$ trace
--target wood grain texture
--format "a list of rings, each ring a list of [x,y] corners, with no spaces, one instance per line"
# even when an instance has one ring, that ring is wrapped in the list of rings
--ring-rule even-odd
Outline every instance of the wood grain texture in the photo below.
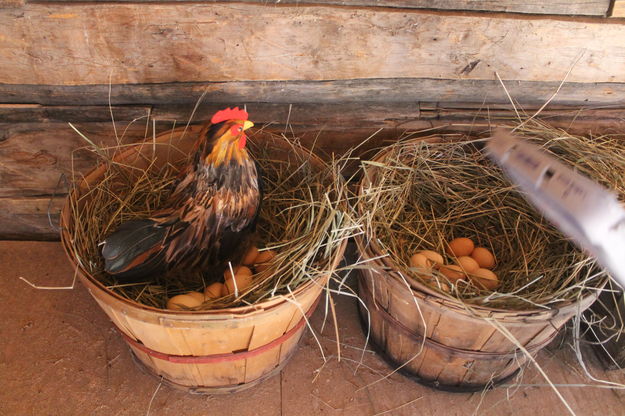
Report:
[[[609,0],[577,0],[566,2],[549,2],[534,0],[475,0],[471,1],[455,0],[393,0],[381,2],[374,0],[309,0],[305,1],[297,0],[221,0],[221,2],[258,3],[269,5],[295,4],[302,5],[312,5],[316,4],[344,6],[386,7],[427,9],[506,12],[536,14],[579,15],[604,16],[609,7]],[[31,2],[45,3],[47,2],[62,3],[85,2],[84,0],[31,0]],[[151,2],[154,0],[109,0],[109,2],[120,3],[126,2],[131,3]],[[170,2],[183,1],[187,2],[190,0],[166,0]],[[86,2],[94,2],[94,0],[87,0]],[[18,0],[4,0],[8,1],[20,1]]]
[[[625,83],[566,83],[558,90],[561,82],[525,81],[505,81],[504,86],[497,80],[412,78],[392,79],[381,78],[330,81],[250,81],[144,84],[114,84],[110,86],[110,104],[115,105],[161,105],[184,104],[193,106],[206,91],[202,103],[220,104],[225,103],[240,105],[259,102],[281,104],[360,102],[384,103],[395,102],[455,102],[501,104],[510,103],[506,90],[515,101],[524,105],[541,105],[558,92],[551,103],[555,104],[583,106],[625,104]],[[109,85],[105,84],[73,86],[6,84],[0,83],[0,95],[3,103],[52,105],[57,106],[80,105],[109,106]]]
[[[618,17],[622,18],[625,17],[625,1],[623,0],[615,0],[614,3],[612,11],[610,17]]]
[[[5,135],[0,145],[0,197],[46,196],[67,191],[62,175],[71,181],[72,171],[82,175],[95,167],[96,159],[94,154],[86,148],[90,145],[65,123],[31,123],[27,124],[4,126]],[[328,128],[321,132],[322,126],[316,125],[312,127],[298,129],[299,136],[304,144],[310,146],[314,144],[328,154],[335,153],[342,153],[354,143],[358,143],[377,130],[371,127],[357,129],[336,129]],[[102,147],[113,146],[117,143],[112,123],[76,123],[77,129],[93,142]],[[146,136],[145,122],[132,124],[129,128],[127,122],[119,122],[117,126],[118,135],[123,137],[120,142],[126,144],[143,140]],[[154,126],[157,134],[172,128],[173,123],[160,121],[154,124],[150,124],[147,137],[152,137]],[[381,139],[399,135],[393,128],[385,134],[380,134],[377,140],[372,141],[371,146],[379,145]],[[278,125],[276,132],[285,132],[283,123],[281,129]],[[253,135],[250,140],[255,140]]]
[[[508,366],[509,358],[495,354],[480,358],[475,356],[472,351],[453,348],[452,344],[462,338],[470,340],[482,330],[473,323],[461,320],[447,328],[453,330],[448,335],[449,343],[442,339],[444,347],[438,347],[432,344],[429,339],[422,340],[423,328],[411,334],[399,329],[392,321],[387,320],[385,311],[374,301],[370,290],[362,290],[371,284],[371,275],[363,270],[359,285],[359,296],[368,308],[372,328],[371,341],[382,349],[393,368],[403,365],[402,370],[421,379],[427,383],[439,383],[446,387],[461,389],[465,388],[476,389],[492,380],[500,380],[513,372],[526,361],[522,355],[514,366]],[[410,304],[406,306],[413,311],[410,320],[420,320],[419,309]],[[389,279],[382,274],[375,277],[382,285]],[[438,328],[440,323],[427,322],[428,326],[433,325]],[[465,333],[458,333],[463,327]],[[366,309],[360,307],[361,313]],[[508,346],[509,351],[515,348]]]
[[[64,201],[64,196],[54,197],[48,197],[0,198],[0,240],[57,240],[60,238],[58,228],[60,210]],[[47,216],[50,211],[50,217]]]
[[[438,387],[442,386],[453,389],[480,391],[487,383],[502,381],[512,374],[529,359],[516,347],[522,344],[532,357],[551,340],[562,326],[576,314],[577,305],[559,307],[556,318],[549,312],[537,310],[531,312],[490,310],[479,307],[469,312],[455,300],[444,300],[440,297],[429,295],[417,289],[410,290],[394,272],[384,271],[380,260],[370,260],[380,252],[364,249],[363,238],[356,237],[360,257],[368,261],[368,267],[360,270],[358,296],[365,303],[359,308],[364,320],[370,319],[372,331],[370,340],[381,349],[393,367],[402,366],[402,370]],[[382,307],[377,301],[380,291],[373,289],[374,284],[378,287],[388,286],[391,301],[387,307]],[[513,343],[497,331],[491,320],[506,328],[518,343]],[[591,295],[579,300],[579,308],[583,311],[596,299],[596,295]],[[537,345],[537,334],[550,333]],[[423,338],[429,327],[435,328],[429,337]]]
[[[472,130],[467,126],[467,131],[477,132],[483,126],[493,123],[507,123],[517,119],[513,106],[508,104],[498,104],[415,102],[354,102],[311,104],[284,104],[252,103],[246,106],[249,112],[257,123],[269,124],[272,129],[279,131],[284,129],[287,124],[299,133],[328,130],[345,131],[345,144],[354,138],[350,131],[377,128],[393,129],[397,131],[418,129],[420,126],[437,127],[453,124],[474,123],[477,128]],[[625,106],[581,107],[551,105],[540,111],[539,117],[551,125],[586,134],[590,131],[600,131],[620,133],[625,126]],[[155,119],[164,121],[179,120],[187,120],[192,109],[188,106],[154,106],[150,115]],[[194,117],[194,121],[207,121],[213,110],[223,108],[226,104],[199,106],[207,110]],[[540,109],[536,104],[517,107],[520,113],[531,115]],[[332,147],[328,151],[342,150]]]
[[[47,196],[57,193],[64,193],[67,189],[60,180],[63,174],[71,181],[72,166],[76,173],[85,173],[96,165],[94,153],[84,150],[89,144],[65,123],[32,123],[28,124],[4,125],[5,137],[0,143],[0,197]],[[116,141],[112,123],[79,123],[75,126],[93,142],[103,147],[116,145]],[[145,136],[145,125],[132,124],[125,132],[123,143],[134,142]],[[118,134],[122,137],[126,124],[119,128]],[[161,127],[157,126],[157,132],[168,128],[162,122]]]
[[[295,105],[256,103],[247,107],[258,127],[278,133],[297,134],[304,146],[314,147],[320,155],[342,154],[374,134],[359,150],[359,155],[367,156],[368,151],[396,140],[405,130],[414,131],[433,128],[439,131],[479,134],[487,133],[494,125],[512,123],[515,115],[508,106],[458,103],[454,106],[435,103],[389,103],[385,106],[377,103],[314,104]],[[55,113],[59,118],[54,122],[0,123],[0,238],[53,239],[59,238],[48,224],[47,203],[53,194],[63,196],[68,189],[61,176],[71,177],[72,167],[76,172],[85,173],[95,166],[96,160],[92,153],[81,149],[89,144],[68,126],[63,117],[76,115],[74,111]],[[625,108],[583,109],[555,108],[542,111],[540,118],[552,126],[578,134],[617,134],[625,131]],[[179,120],[176,125],[180,126],[187,120],[191,109],[187,106],[156,107],[151,113],[158,120],[148,125],[147,136],[151,137],[154,127],[157,134],[173,127],[172,119]],[[105,146],[116,144],[112,122],[75,122],[76,127],[93,142]],[[118,134],[124,136],[124,143],[136,142],[146,137],[146,121],[142,119],[132,124],[122,116],[132,116],[134,112],[127,113],[114,111]],[[200,106],[195,121],[207,120],[212,114],[212,105]],[[353,174],[358,167],[355,162],[346,169],[347,176]],[[30,108],[38,112],[45,112],[45,107]],[[527,108],[527,113],[532,114],[535,108]]]
[[[26,0],[0,0],[0,9],[9,8],[19,8],[24,6]]]
[[[233,3],[152,3],[148,14],[144,4],[45,4],[29,3],[19,10],[7,9],[0,11],[4,39],[0,51],[0,82],[14,84],[49,84],[68,85],[118,83],[151,83],[199,81],[272,80],[330,80],[375,78],[495,79],[495,71],[505,80],[536,81],[561,81],[575,63],[569,77],[570,82],[625,82],[625,25],[610,21],[591,22],[587,21],[509,18],[504,15],[466,15],[402,9],[355,9],[321,6],[309,7],[297,5],[281,7]]]
[[[456,107],[439,105],[435,103],[389,103],[385,106],[368,103],[300,105],[255,104],[248,106],[251,118],[257,125],[274,132],[298,135],[305,146],[314,147],[324,155],[342,154],[352,147],[360,144],[372,134],[381,129],[360,151],[363,152],[398,138],[404,130],[417,131],[423,129],[438,128],[442,131],[454,131],[479,134],[489,131],[492,125],[514,123],[514,112],[507,106],[483,106],[458,103]],[[74,171],[85,173],[95,164],[93,153],[81,149],[89,144],[67,124],[71,119],[54,122],[12,123],[0,124],[0,165],[0,197],[13,197],[49,195],[54,192],[62,174],[69,176],[73,166]],[[540,118],[555,127],[564,128],[573,133],[588,134],[622,133],[625,129],[625,108],[595,109],[573,109],[555,108],[542,111]],[[119,118],[115,111],[117,134],[123,137],[123,143],[132,143],[152,136],[155,127],[157,134],[172,128],[175,119],[178,127],[188,120],[191,109],[186,106],[152,110],[155,121],[146,126],[146,120],[142,119],[134,123]],[[79,130],[93,142],[103,146],[113,146],[116,142],[112,122],[74,123]],[[193,122],[207,121],[217,107],[205,106],[197,114]],[[536,110],[528,107],[528,115]]]
[[[118,106],[112,107],[104,106],[46,106],[38,104],[0,104],[0,123],[24,123],[65,121],[72,122],[105,122],[110,121],[113,114],[115,120],[124,121],[128,121],[149,117],[150,106]]]
[[[298,306],[284,300],[261,302],[257,309],[222,311],[215,313],[208,311],[191,315],[177,315],[167,314],[157,309],[135,306],[117,299],[80,271],[79,277],[106,314],[118,325],[117,317],[124,316],[124,323],[120,329],[130,328],[130,333],[147,347],[162,353],[180,355],[188,357],[221,354],[242,354],[249,350],[247,344],[253,332],[260,338],[267,327],[271,333],[263,346],[270,345],[267,352],[247,357],[224,361],[189,363],[164,360],[147,354],[142,354],[138,344],[129,343],[137,357],[152,373],[163,377],[163,381],[187,389],[191,392],[218,393],[229,393],[245,389],[258,382],[290,358],[305,328],[301,327],[291,335],[287,349],[285,343],[271,346],[271,342],[282,336],[282,332],[272,339],[274,325],[284,329],[294,314],[299,313]],[[326,281],[321,277],[318,285],[311,285],[298,291],[294,298],[306,313],[312,308]],[[282,356],[279,352],[288,349]],[[247,371],[248,364],[251,371]]]

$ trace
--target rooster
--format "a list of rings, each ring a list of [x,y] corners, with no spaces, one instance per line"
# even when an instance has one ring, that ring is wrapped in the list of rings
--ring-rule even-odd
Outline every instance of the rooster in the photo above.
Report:
[[[211,274],[222,273],[228,263],[237,264],[251,242],[260,208],[262,194],[256,165],[246,150],[246,130],[253,126],[246,111],[235,108],[229,108],[215,113],[210,123],[201,130],[191,162],[181,173],[166,206],[155,212],[148,218],[132,220],[122,224],[101,243],[105,271],[123,281],[131,281],[172,269],[190,270],[198,267],[202,270],[213,269]]]

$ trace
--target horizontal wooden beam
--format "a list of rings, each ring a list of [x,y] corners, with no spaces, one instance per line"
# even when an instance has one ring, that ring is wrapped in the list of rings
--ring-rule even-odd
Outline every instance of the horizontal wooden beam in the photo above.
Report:
[[[67,183],[72,181],[72,171],[78,175],[86,173],[94,167],[97,161],[94,153],[87,150],[91,144],[65,123],[30,123],[13,125],[0,125],[0,130],[7,132],[0,147],[0,198],[37,197],[63,193],[67,191]],[[285,133],[292,137],[295,131],[303,144],[311,147],[315,147],[325,154],[342,154],[348,149],[366,138],[381,127],[366,123],[362,126],[345,125],[326,119],[327,123],[318,125],[312,122],[307,125],[285,126],[286,118],[279,124],[277,118],[275,123],[258,122],[257,127],[277,133]],[[120,143],[127,144],[150,138],[153,133],[157,134],[170,130],[175,123],[161,120],[150,124],[146,130],[146,123],[117,122],[115,131],[112,123],[75,123],[75,127],[90,141],[103,148],[116,146],[118,142],[115,133],[120,137]],[[383,139],[401,135],[393,126],[398,123],[389,123],[367,146],[372,147],[380,144]],[[299,117],[296,110],[293,117]],[[177,122],[176,127],[183,125]],[[344,117],[350,113],[345,111]],[[256,139],[252,135],[250,140]]]
[[[396,140],[406,131],[418,131],[428,129],[434,131],[485,134],[496,124],[516,124],[514,111],[507,105],[484,106],[458,103],[455,107],[432,103],[390,103],[385,106],[365,102],[324,105],[299,105],[253,104],[248,109],[258,128],[298,136],[304,145],[314,147],[324,154],[342,154],[351,148],[360,144],[371,135],[375,134],[360,151],[365,151]],[[42,197],[67,192],[67,187],[63,176],[71,181],[71,172],[85,173],[96,164],[96,157],[85,149],[90,145],[66,123],[60,122],[0,123],[0,131],[5,132],[0,138],[0,198]],[[91,141],[103,147],[117,145],[116,132],[122,143],[132,143],[157,133],[170,130],[175,124],[169,118],[179,119],[192,109],[171,107],[167,109],[154,109],[151,114],[158,119],[147,123],[143,119],[137,122],[117,121],[114,130],[112,122],[75,122],[75,126]],[[548,108],[541,111],[540,118],[551,125],[578,134],[595,134],[622,133],[625,129],[625,108],[584,109]],[[207,120],[213,112],[203,112],[196,120]],[[526,109],[528,115],[534,114],[535,109]],[[175,125],[181,126],[185,121],[179,121]]]
[[[152,123],[173,125],[174,121],[178,125],[186,124],[193,114],[192,123],[208,122],[215,112],[228,107],[231,103],[219,103],[205,102],[196,107],[193,103],[185,104],[163,104],[147,106],[87,106],[51,106],[36,104],[27,105],[11,104],[0,104],[0,119],[7,129],[16,126],[11,123],[34,123],[57,122],[77,123],[94,122],[109,122],[114,121],[123,125],[133,121],[140,125],[148,125],[151,132]],[[320,129],[331,123],[345,127],[364,126],[378,126],[389,127],[391,123],[388,118],[399,119],[419,117],[420,103],[411,103],[347,102],[343,103],[311,103],[301,104],[267,103],[254,103],[244,104],[255,123],[283,125],[287,123],[299,126],[304,125],[315,126]],[[8,135],[8,129],[3,135]]]
[[[505,106],[482,106],[470,103],[461,108],[426,102],[417,105],[409,103],[398,103],[384,107],[365,103],[337,105],[260,105],[258,109],[250,108],[258,127],[291,137],[294,133],[306,147],[313,147],[324,157],[333,154],[342,154],[367,140],[360,148],[357,155],[369,156],[374,149],[397,140],[406,131],[419,134],[454,133],[480,135],[487,134],[495,125],[515,125],[515,112]],[[55,225],[58,220],[58,212],[67,189],[67,183],[61,179],[63,175],[70,180],[72,170],[82,175],[95,167],[96,159],[92,153],[80,149],[88,144],[65,123],[44,122],[0,125],[0,130],[9,133],[0,141],[0,239],[57,239],[56,231],[49,224],[49,215]],[[544,109],[539,117],[552,127],[561,128],[576,134],[598,134],[621,133],[625,130],[625,108],[593,109],[569,109]],[[111,146],[117,143],[112,123],[76,123],[77,128],[93,142],[103,146]],[[141,123],[116,122],[117,135],[124,135],[124,144],[140,140],[146,136],[146,125]],[[153,127],[157,133],[170,129],[174,123],[164,120],[149,124],[148,138]],[[349,177],[358,167],[355,161],[345,172]],[[168,115],[177,115],[174,109],[170,107]],[[256,140],[253,134],[249,140]]]
[[[65,198],[65,195],[54,197],[34,197],[0,198],[0,239],[7,240],[56,240],[60,239],[58,229],[59,217],[59,213]]]
[[[0,103],[11,104],[38,104],[52,106],[108,106],[135,105],[139,106],[181,104],[193,105],[206,93],[201,102],[208,104],[224,104],[243,105],[247,103],[264,103],[287,104],[360,102],[386,103],[449,102],[508,104],[511,97],[523,105],[541,105],[551,99],[553,104],[577,106],[598,105],[625,105],[625,83],[569,83],[534,81],[513,81],[412,78],[396,79],[367,79],[324,81],[252,81],[138,84],[100,84],[75,86],[47,85],[0,84]],[[106,109],[98,109],[98,114],[106,113]],[[141,112],[141,108],[124,110]]]
[[[71,85],[105,84],[110,81],[115,84],[221,81],[343,80],[381,78],[420,78],[494,80],[496,72],[504,80],[559,82],[567,76],[572,83],[625,82],[625,25],[611,20],[589,21],[520,18],[506,14],[466,13],[442,13],[412,9],[362,8],[293,5],[278,7],[272,4],[228,3],[152,3],[146,16],[146,4],[126,3],[98,3],[61,4],[26,3],[22,8],[0,9],[0,25],[3,35],[0,51],[0,81],[11,84]]]
[[[466,102],[375,102],[362,101],[354,102],[286,104],[282,103],[249,103],[245,108],[258,123],[270,123],[274,125],[283,125],[287,123],[296,126],[305,125],[320,128],[332,123],[336,126],[347,127],[362,126],[385,127],[398,127],[398,121],[447,117],[465,118],[470,117],[502,117],[509,120],[516,119],[515,107],[521,115],[529,116],[540,109],[540,118],[555,117],[565,119],[582,119],[619,118],[625,116],[625,105],[589,106],[571,106],[550,104],[544,107],[537,105],[521,105]],[[187,120],[195,106],[185,105],[155,105],[151,111],[151,117],[160,120]],[[207,104],[197,106],[201,111],[196,110],[194,121],[207,121],[213,113],[228,104]]]
[[[301,132],[306,129],[312,130],[366,128],[399,128],[407,122],[438,119],[448,120],[473,118],[495,120],[515,120],[514,107],[510,104],[495,104],[452,102],[447,103],[429,102],[361,102],[352,102],[286,104],[282,103],[251,103],[244,105],[256,125],[266,125],[279,129],[290,126]],[[0,105],[0,117],[2,130],[0,142],[19,133],[34,123],[68,123],[54,125],[53,130],[62,129],[79,140],[78,136],[68,124],[99,123],[106,135],[114,136],[112,120],[120,132],[132,123],[134,131],[145,135],[156,127],[158,131],[181,125],[208,122],[213,113],[232,104],[206,102],[196,106],[192,104],[179,104],[143,106],[94,106],[88,107],[4,104]],[[598,107],[594,106],[574,107],[550,104],[540,111],[540,118],[552,121],[556,120],[595,121],[618,121],[625,115],[625,105]],[[538,105],[516,106],[520,113],[531,116],[539,109]],[[48,135],[48,129],[43,127],[37,134]],[[48,141],[44,136],[38,141],[44,144]]]
[[[52,106],[37,104],[0,104],[0,123],[21,123],[44,122],[66,121],[71,122],[103,122],[110,121],[114,116],[114,119],[127,121],[136,119],[140,119],[149,117],[151,106],[145,106]]]
[[[92,152],[85,150],[90,147],[90,143],[84,139],[66,123],[18,123],[16,124],[0,124],[0,131],[4,132],[4,136],[0,136],[0,197],[22,197],[26,196],[37,197],[67,192],[63,176],[71,182],[72,170],[78,174],[85,173],[94,167],[97,159]],[[105,123],[75,123],[75,127],[90,141],[103,148],[117,145],[119,139],[119,143],[130,143],[138,141],[152,133],[152,128],[156,126],[156,134],[169,129],[172,124],[160,123],[147,129],[145,123],[131,123],[125,122],[116,124],[116,129],[110,121]]]
[[[461,0],[389,0],[382,2],[374,0],[247,0],[221,0],[221,2],[253,3],[273,6],[287,4],[296,4],[300,6],[309,5],[360,6],[369,7],[390,7],[414,9],[431,9],[469,11],[485,11],[533,14],[577,15],[600,16],[605,16],[610,4],[610,0],[573,0],[565,2],[556,2],[533,0],[475,0],[471,1]],[[29,0],[30,3],[94,3],[96,0]],[[154,2],[154,0],[108,0],[109,3],[133,3]],[[180,2],[200,2],[200,0],[166,0],[171,3]],[[202,0],[203,3],[216,2]]]

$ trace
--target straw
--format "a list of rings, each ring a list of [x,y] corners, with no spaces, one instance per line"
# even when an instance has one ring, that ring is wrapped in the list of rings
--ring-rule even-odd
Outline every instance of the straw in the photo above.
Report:
[[[332,268],[334,259],[353,230],[345,213],[345,183],[339,176],[337,167],[325,163],[301,146],[297,140],[262,132],[251,136],[248,145],[250,152],[259,165],[264,184],[264,197],[258,225],[259,247],[276,250],[277,254],[267,269],[254,276],[253,285],[235,294],[205,302],[200,309],[210,309],[248,305],[277,296],[287,295],[305,283],[325,276]],[[129,299],[150,306],[163,308],[170,297],[190,291],[202,291],[207,283],[203,271],[196,270],[180,272],[174,271],[162,276],[150,276],[140,283],[122,285],[112,276],[104,273],[99,243],[120,224],[131,219],[147,217],[166,202],[175,182],[179,169],[189,159],[182,159],[179,163],[160,165],[145,155],[145,168],[138,168],[122,163],[117,155],[129,147],[120,145],[112,148],[100,148],[90,141],[89,148],[106,168],[103,179],[92,186],[80,188],[82,178],[74,171],[75,191],[70,193],[71,223],[66,225],[71,236],[67,244],[81,268],[104,284],[109,289]],[[151,147],[168,145],[151,140],[146,143]],[[172,146],[171,152],[181,152]]]
[[[590,290],[604,286],[607,274],[536,211],[508,180],[500,169],[488,160],[483,151],[484,139],[431,136],[423,138],[403,140],[386,147],[371,161],[362,161],[364,179],[354,207],[362,217],[374,255],[388,254],[383,263],[444,296],[452,296],[466,304],[516,310],[547,308],[563,302],[576,301]],[[562,131],[547,127],[536,120],[530,120],[517,127],[516,133],[537,144],[556,157],[603,184],[625,194],[625,145],[615,137],[586,138],[570,135]],[[457,237],[470,237],[477,245],[489,248],[497,260],[495,271],[502,284],[495,292],[484,290],[467,281],[452,282],[436,270],[426,272],[409,267],[409,257],[419,250],[434,250],[444,255],[447,242]],[[453,263],[455,259],[447,256],[446,263]]]

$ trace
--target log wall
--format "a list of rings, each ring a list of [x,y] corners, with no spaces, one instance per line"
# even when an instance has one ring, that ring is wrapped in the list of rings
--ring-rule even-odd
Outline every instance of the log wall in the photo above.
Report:
[[[625,10],[622,1],[584,0],[565,2],[520,1],[394,0],[387,2],[368,0],[194,1],[44,1],[0,0],[0,238],[56,239],[58,233],[51,227],[66,189],[60,176],[70,174],[72,166],[82,173],[95,163],[88,153],[78,150],[87,143],[70,128],[69,121],[96,143],[115,144],[112,114],[118,134],[125,130],[124,140],[133,141],[187,122],[198,99],[205,94],[191,122],[206,121],[215,110],[231,105],[245,105],[256,123],[279,132],[294,131],[307,143],[328,154],[341,153],[379,131],[363,150],[394,140],[404,131],[433,128],[479,134],[515,116],[510,100],[530,114],[551,100],[540,116],[553,125],[583,133],[623,132],[625,116]]]

